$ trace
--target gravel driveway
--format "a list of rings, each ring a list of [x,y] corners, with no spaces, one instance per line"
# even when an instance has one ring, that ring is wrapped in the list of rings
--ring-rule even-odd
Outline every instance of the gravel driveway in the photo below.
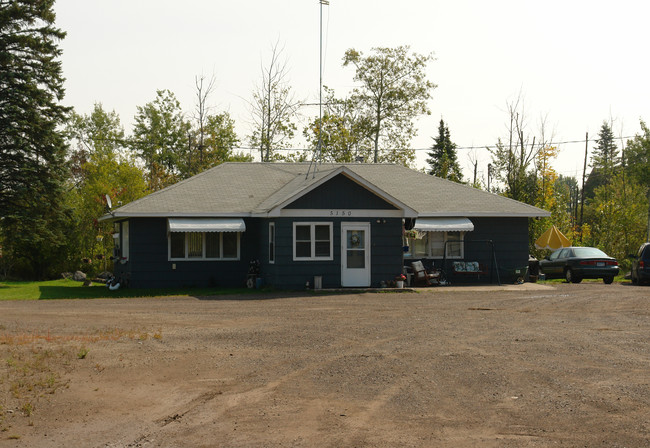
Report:
[[[166,447],[432,447],[547,447],[646,447],[650,445],[650,288],[620,284],[585,283],[496,287],[450,287],[395,293],[313,294],[309,293],[252,297],[121,299],[0,302],[0,446]]]

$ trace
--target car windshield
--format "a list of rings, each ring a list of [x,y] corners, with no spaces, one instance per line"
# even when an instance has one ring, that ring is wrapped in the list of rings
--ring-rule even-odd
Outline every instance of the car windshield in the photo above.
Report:
[[[574,248],[575,257],[582,258],[607,257],[609,257],[604,252],[596,248],[584,247],[580,247],[578,248]]]

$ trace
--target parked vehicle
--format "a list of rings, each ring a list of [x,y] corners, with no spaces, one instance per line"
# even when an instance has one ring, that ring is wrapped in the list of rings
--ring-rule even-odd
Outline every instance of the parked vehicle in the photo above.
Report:
[[[579,283],[585,278],[591,279],[598,278],[602,278],[605,284],[611,284],[616,276],[619,272],[619,266],[616,259],[609,256],[599,249],[591,247],[568,247],[557,250],[540,262],[540,268],[547,278],[564,278],[567,282],[574,283]]]
[[[637,284],[641,284],[650,283],[650,241],[641,245],[636,255],[632,257],[632,264],[631,275],[632,283]]]

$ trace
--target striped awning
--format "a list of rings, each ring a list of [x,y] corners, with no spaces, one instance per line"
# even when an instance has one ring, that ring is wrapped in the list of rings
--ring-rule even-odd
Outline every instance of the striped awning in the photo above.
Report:
[[[421,231],[432,232],[467,231],[474,231],[474,224],[467,218],[449,217],[451,218],[417,218],[414,227],[414,229]]]
[[[168,218],[168,230],[171,232],[244,232],[246,228],[243,218]]]

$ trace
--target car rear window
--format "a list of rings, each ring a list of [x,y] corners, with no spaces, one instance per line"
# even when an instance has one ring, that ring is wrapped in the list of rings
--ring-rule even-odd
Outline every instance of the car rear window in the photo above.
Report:
[[[582,247],[580,248],[574,248],[574,252],[576,257],[582,258],[605,257],[609,257],[604,252],[596,248]]]
[[[643,254],[640,253],[639,256],[641,256],[642,255],[644,260],[650,260],[650,245],[646,245],[645,247],[642,247],[640,252],[643,252]]]

